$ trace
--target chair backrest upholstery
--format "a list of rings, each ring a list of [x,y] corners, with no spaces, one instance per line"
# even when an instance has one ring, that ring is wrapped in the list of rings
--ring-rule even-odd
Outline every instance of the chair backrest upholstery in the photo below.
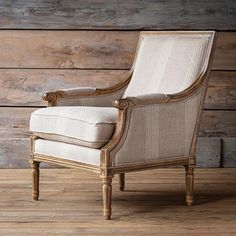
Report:
[[[189,87],[199,76],[206,68],[208,64],[211,47],[211,39],[214,32],[210,31],[185,31],[169,32],[147,31],[145,32],[141,32],[133,66],[133,75],[130,83],[123,96],[124,97],[130,97],[155,93],[174,94],[182,91]]]

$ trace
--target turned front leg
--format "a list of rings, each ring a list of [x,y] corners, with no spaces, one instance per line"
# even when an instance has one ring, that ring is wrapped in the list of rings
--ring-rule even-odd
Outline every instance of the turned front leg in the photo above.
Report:
[[[125,185],[125,175],[126,174],[123,173],[119,174],[119,185],[120,191],[124,191]]]
[[[194,177],[194,167],[186,166],[185,165],[186,177],[186,202],[187,206],[191,206],[193,203],[194,198],[193,197],[193,193]]]
[[[39,162],[35,161],[34,160],[31,164],[32,170],[32,196],[35,201],[37,201],[39,197]]]
[[[112,219],[111,218],[111,206],[112,190],[112,178],[110,177],[104,177],[103,179],[102,177],[103,185],[103,207],[104,205],[103,210],[104,218],[108,220]]]

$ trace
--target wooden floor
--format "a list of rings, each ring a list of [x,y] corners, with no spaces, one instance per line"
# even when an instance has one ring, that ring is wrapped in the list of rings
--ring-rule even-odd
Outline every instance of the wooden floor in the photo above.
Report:
[[[184,202],[185,188],[183,169],[164,169],[128,174],[126,184],[126,192],[120,192],[118,186],[116,177],[113,186],[113,221],[104,221],[102,215],[102,205],[101,184],[97,175],[89,172],[65,169],[42,169],[41,174],[41,190],[40,201],[36,202],[31,200],[31,175],[30,170],[0,170],[0,236],[6,236],[71,235],[178,235],[236,235],[236,169],[204,169],[196,171],[195,192],[195,205],[191,207],[186,207]]]

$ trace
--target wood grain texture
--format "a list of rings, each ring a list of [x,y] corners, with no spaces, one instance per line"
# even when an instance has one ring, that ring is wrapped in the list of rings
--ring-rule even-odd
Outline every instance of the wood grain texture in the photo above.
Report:
[[[200,131],[199,135],[205,137],[235,137],[236,135],[236,111],[231,111],[211,110],[204,110],[203,112],[202,119],[200,125]]]
[[[30,116],[31,112],[32,112],[38,108],[24,108],[18,107],[20,108],[8,107],[0,107],[0,137],[1,139],[6,138],[28,138],[30,134],[29,129],[29,124]]]
[[[139,35],[139,31],[44,31],[26,30],[22,31],[12,30],[0,31],[0,54],[1,52],[0,68],[70,68],[105,69],[130,69],[133,61]],[[215,55],[212,68],[215,70],[236,70],[236,32],[219,32]]]
[[[207,91],[206,98],[204,106],[205,109],[236,109],[236,71],[212,71],[211,73]]]
[[[47,91],[52,91],[63,88],[82,87],[99,87],[101,88],[113,85],[119,82],[123,77],[127,71],[125,70],[79,70],[75,69],[71,70],[61,69],[0,69],[0,86],[1,90],[0,97],[0,106],[44,106],[48,105],[41,99],[43,93]],[[236,109],[236,72],[232,71],[223,72],[221,71],[212,71],[210,78],[204,109]]]
[[[61,69],[0,69],[0,86],[1,90],[0,97],[0,106],[45,106],[48,104],[41,99],[44,92],[50,91],[54,91],[60,89],[70,88],[77,87],[107,87],[119,82],[123,77],[127,71],[125,70],[81,70],[73,69],[69,70]]]
[[[197,167],[220,167],[221,163],[221,138],[217,138],[199,137],[197,141],[196,158],[197,163]]]
[[[184,201],[185,190],[184,169],[163,169],[127,174],[127,191],[119,192],[118,177],[113,178],[113,221],[104,221],[102,217],[102,207],[101,180],[93,173],[75,170],[45,170],[41,170],[41,200],[35,202],[31,200],[31,175],[30,170],[0,170],[0,205],[1,209],[0,216],[0,231],[2,235],[26,236],[63,235],[67,236],[88,235],[94,235],[98,236],[111,234],[115,236],[122,235],[136,236],[151,235],[158,235],[176,236],[188,235],[231,236],[236,234],[236,221],[235,217],[236,203],[235,199],[236,191],[236,173],[234,169],[195,169],[195,205],[190,208],[186,207]]]
[[[236,32],[220,32],[217,38],[216,49],[213,62],[212,69],[215,70],[236,70]]]
[[[234,137],[230,138],[223,138],[222,141],[223,148],[222,149],[222,166],[225,167],[236,167],[236,138]]]
[[[236,26],[235,15],[236,5],[234,0],[208,0],[207,4],[204,0],[196,1],[192,0],[188,1],[183,1],[179,0],[173,1],[169,0],[165,1],[142,0],[138,1],[134,0],[124,1],[126,0],[110,1],[108,2],[104,0],[100,1],[92,0],[87,1],[85,0],[52,1],[34,0],[0,1],[0,28],[5,29],[13,28],[18,29],[140,29],[174,29],[205,29],[228,30],[235,30]]]
[[[0,138],[0,158],[1,156],[0,163],[0,169],[5,168],[30,168],[29,162],[29,146],[30,148],[29,138],[16,138],[10,137],[12,138]]]
[[[0,55],[1,53],[0,67],[5,68],[94,68],[101,68],[124,69],[130,68],[133,60],[134,54],[137,44],[139,32],[114,31],[113,32],[107,31],[25,31],[9,30],[0,32]]]

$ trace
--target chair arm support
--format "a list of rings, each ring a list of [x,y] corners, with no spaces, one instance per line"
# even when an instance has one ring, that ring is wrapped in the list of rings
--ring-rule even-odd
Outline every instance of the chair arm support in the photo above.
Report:
[[[83,105],[83,104],[96,106],[100,104],[102,106],[107,105],[111,106],[114,99],[118,99],[122,97],[123,93],[128,85],[130,81],[132,74],[132,70],[125,74],[125,75],[120,82],[112,86],[105,88],[82,87],[66,89],[44,93],[42,97],[44,101],[48,101],[49,105],[49,106],[53,106],[60,105],[58,101],[67,100],[67,104],[77,105],[75,101],[78,101],[78,105]],[[104,100],[107,98],[108,102],[107,104],[104,104]],[[97,101],[95,102],[91,102],[91,99]],[[98,99],[103,100],[102,103]]]
[[[146,94],[148,95],[144,95],[133,97],[129,97],[123,98],[119,100],[115,100],[113,103],[114,107],[115,107],[122,110],[125,109],[127,109],[129,107],[141,105],[148,105],[153,104],[168,103],[170,100],[171,96],[166,94]]]
[[[76,97],[80,97],[88,95],[95,94],[97,93],[97,89],[96,88],[88,87],[80,87],[76,88],[73,88],[65,89],[49,92],[47,92],[43,94],[42,99],[49,102],[50,103],[54,103],[60,98],[67,98]]]

